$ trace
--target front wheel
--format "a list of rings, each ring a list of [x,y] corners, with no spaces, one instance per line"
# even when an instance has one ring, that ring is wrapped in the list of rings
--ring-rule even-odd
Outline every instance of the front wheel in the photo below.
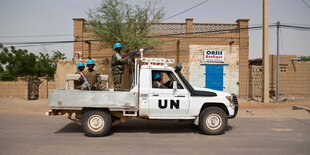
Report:
[[[107,135],[111,128],[111,118],[110,114],[104,111],[95,110],[93,111],[89,111],[85,113],[82,115],[81,124],[82,128],[85,133],[86,136],[94,137],[98,137],[105,136]]]
[[[210,107],[205,109],[201,112],[201,113],[199,117],[199,126],[203,134],[214,135],[223,134],[228,123],[226,113],[221,109],[217,107]]]

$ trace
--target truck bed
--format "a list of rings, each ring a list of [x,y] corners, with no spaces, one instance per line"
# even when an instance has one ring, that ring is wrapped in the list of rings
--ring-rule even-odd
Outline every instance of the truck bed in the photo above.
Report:
[[[132,93],[128,91],[95,91],[83,90],[67,89],[69,90],[63,89],[55,89],[53,90],[49,90],[48,103],[49,107],[53,109],[61,109],[76,110],[80,110],[85,107],[96,108],[134,108],[138,106],[138,96],[136,93]]]

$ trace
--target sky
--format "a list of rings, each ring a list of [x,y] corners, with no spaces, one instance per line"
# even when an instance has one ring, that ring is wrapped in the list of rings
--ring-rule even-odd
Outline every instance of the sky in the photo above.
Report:
[[[0,0],[0,42],[19,42],[73,40],[73,18],[83,18],[87,19],[86,11],[92,8],[96,8],[103,0]],[[234,24],[237,19],[250,19],[249,26],[256,26],[262,23],[262,0],[209,0],[209,1],[185,13],[163,22],[184,23],[186,18],[193,18],[195,23],[229,23]],[[291,24],[310,27],[310,0],[295,0],[269,0],[269,23],[272,24],[278,21],[284,24]],[[280,54],[303,55],[310,56],[310,31],[299,31],[281,28],[280,31]],[[169,17],[185,10],[206,0],[158,0],[158,6],[165,8],[165,17]],[[51,53],[58,50],[66,54],[67,58],[72,58],[73,52],[73,44],[59,44],[57,45],[38,46],[26,47],[18,47],[34,53],[44,52]],[[249,58],[258,58],[262,56],[262,31],[249,31]],[[276,54],[276,29],[272,27],[269,31],[269,54]],[[150,0],[127,0],[127,2],[133,5],[140,5]],[[36,36],[39,35],[63,35],[61,36],[35,37],[7,37],[10,36]]]

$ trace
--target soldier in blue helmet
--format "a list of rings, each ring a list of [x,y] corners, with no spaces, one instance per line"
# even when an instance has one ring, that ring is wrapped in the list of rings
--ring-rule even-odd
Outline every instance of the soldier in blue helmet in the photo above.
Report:
[[[82,89],[93,90],[97,90],[98,88],[98,84],[100,79],[99,78],[99,73],[94,70],[95,62],[94,60],[90,59],[89,59],[86,64],[86,65],[88,68],[88,69],[80,73],[81,75],[80,80],[79,78],[79,82],[83,82]]]
[[[126,58],[123,58],[121,54],[120,53],[122,49],[122,44],[120,43],[115,43],[114,46],[115,53],[112,55],[111,62],[113,81],[114,85],[114,89],[115,91],[119,91],[121,90],[122,80],[122,75],[125,69]]]
[[[162,82],[162,77],[160,72],[153,72],[152,77],[152,87],[155,88],[167,88]]]
[[[77,70],[75,74],[79,74],[84,71],[85,67],[85,64],[83,62],[79,62],[75,65],[77,66]],[[81,89],[82,82],[80,80],[80,82],[76,80],[74,82],[74,89]]]
[[[76,66],[77,66],[77,72],[74,74],[79,74],[79,73],[84,71],[85,67],[85,64],[82,62],[78,62]]]

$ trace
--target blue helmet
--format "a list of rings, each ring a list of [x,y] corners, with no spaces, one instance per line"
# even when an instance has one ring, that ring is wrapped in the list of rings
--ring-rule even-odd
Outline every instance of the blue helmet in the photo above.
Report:
[[[154,72],[153,75],[153,79],[156,80],[161,77],[161,74],[158,72]]]
[[[78,62],[76,66],[79,67],[84,67],[85,66],[83,62]]]
[[[91,59],[89,59],[86,64],[87,65],[95,65],[95,61]]]
[[[122,44],[120,43],[115,43],[114,45],[114,49],[119,48],[123,47],[122,46]]]

